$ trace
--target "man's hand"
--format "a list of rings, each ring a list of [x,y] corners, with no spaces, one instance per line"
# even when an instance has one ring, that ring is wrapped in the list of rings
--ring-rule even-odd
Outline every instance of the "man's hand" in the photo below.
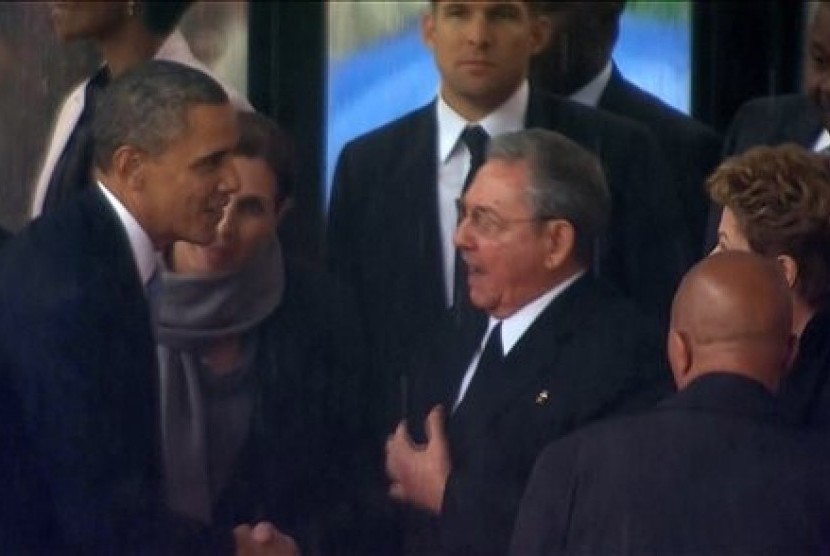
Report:
[[[444,409],[440,405],[434,407],[425,420],[426,444],[415,444],[407,432],[405,422],[401,422],[386,442],[386,471],[391,482],[389,494],[392,498],[430,511],[435,514],[440,514],[446,484],[451,468],[448,445],[444,429]]]
[[[236,556],[255,556],[259,555],[272,556],[300,556],[300,552],[294,540],[290,537],[280,532],[275,526],[268,522],[261,522],[252,528],[248,524],[235,527],[233,531],[236,543]]]

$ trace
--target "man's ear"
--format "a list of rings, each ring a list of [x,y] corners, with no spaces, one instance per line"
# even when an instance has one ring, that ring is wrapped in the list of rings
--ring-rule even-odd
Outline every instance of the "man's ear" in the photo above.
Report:
[[[144,183],[143,174],[148,155],[140,149],[129,145],[123,145],[116,150],[112,157],[111,171],[119,181],[119,183],[124,184],[128,189],[137,190],[142,188]]]
[[[422,15],[421,22],[421,34],[422,40],[426,46],[428,46],[431,50],[434,49],[435,21],[435,11],[438,7],[431,7]]]
[[[575,231],[571,223],[566,220],[558,219],[554,220],[550,220],[544,223],[545,229],[549,243],[548,253],[545,258],[545,266],[550,270],[561,267],[564,263],[572,257],[575,245]]]
[[[692,367],[692,352],[688,337],[684,333],[672,328],[669,332],[667,339],[667,353],[670,366],[678,389],[682,389],[689,381],[691,377],[689,374]]]
[[[548,15],[544,14],[532,15],[530,37],[531,45],[531,54],[536,55],[543,51],[548,45],[551,39],[552,31],[552,20]]]
[[[789,288],[793,290],[798,280],[798,276],[799,272],[798,265],[794,258],[789,255],[783,254],[777,256],[776,260],[783,273]]]

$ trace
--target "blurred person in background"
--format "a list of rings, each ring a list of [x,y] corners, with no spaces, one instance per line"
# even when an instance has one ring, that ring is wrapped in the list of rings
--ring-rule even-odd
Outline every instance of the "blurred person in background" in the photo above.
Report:
[[[72,91],[64,102],[58,115],[41,170],[35,183],[29,216],[34,217],[50,210],[79,191],[92,185],[92,148],[91,123],[94,113],[95,99],[111,80],[139,63],[154,58],[174,61],[196,68],[216,78],[192,53],[183,36],[175,27],[191,1],[145,1],[139,0],[90,2],[77,0],[50,3],[51,16],[55,31],[62,41],[90,40],[100,50],[104,63],[96,72]],[[232,88],[223,85],[236,109],[251,110],[248,101]]]
[[[681,202],[691,253],[700,253],[707,219],[708,201],[704,185],[705,179],[720,161],[721,140],[715,131],[677,110],[625,78],[611,56],[618,38],[625,1],[590,2],[586,1],[559,1],[543,3],[545,14],[551,21],[551,39],[543,51],[532,59],[530,74],[531,83],[535,86],[588,106],[598,108],[636,121],[646,126],[656,136],[671,179],[666,186],[674,188]]]

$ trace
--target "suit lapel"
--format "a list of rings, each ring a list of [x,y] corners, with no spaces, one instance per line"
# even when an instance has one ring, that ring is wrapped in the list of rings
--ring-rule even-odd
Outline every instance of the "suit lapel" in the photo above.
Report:
[[[96,274],[94,282],[102,293],[101,298],[119,309],[111,325],[123,330],[117,337],[131,338],[130,351],[134,356],[129,365],[124,366],[123,373],[128,369],[138,369],[137,383],[154,386],[147,393],[156,391],[158,377],[153,325],[147,300],[126,232],[97,186],[80,194],[90,232],[90,237],[95,238],[95,244],[87,247],[95,262],[92,266]]]
[[[514,406],[513,401],[521,395],[532,395],[532,388],[544,375],[558,371],[557,365],[560,355],[578,326],[578,312],[571,309],[590,291],[590,277],[584,276],[551,302],[549,306],[541,313],[505,358],[504,365],[493,388],[476,399],[467,399],[451,417],[449,425],[449,436],[454,456],[458,456],[469,450],[478,436],[485,434],[489,426],[507,409]]]
[[[606,109],[615,113],[624,113],[623,99],[628,96],[625,87],[626,83],[615,63],[612,69],[612,73],[609,80],[598,101],[597,108]]]
[[[395,194],[390,200],[396,215],[386,233],[392,233],[397,230],[406,235],[405,241],[394,245],[406,245],[406,249],[395,248],[399,251],[396,256],[405,258],[399,268],[390,270],[412,273],[406,279],[415,281],[418,285],[410,291],[422,291],[421,299],[428,307],[439,301],[435,308],[444,309],[444,273],[438,210],[437,183],[437,126],[434,103],[430,103],[413,115],[413,124],[405,130],[411,146],[401,153],[399,163],[390,166],[393,172],[388,183],[395,188]]]
[[[815,110],[806,98],[802,97],[799,106],[799,110],[791,115],[793,116],[787,119],[785,124],[786,128],[785,139],[802,145],[806,148],[811,149],[821,130],[821,124],[820,119]]]

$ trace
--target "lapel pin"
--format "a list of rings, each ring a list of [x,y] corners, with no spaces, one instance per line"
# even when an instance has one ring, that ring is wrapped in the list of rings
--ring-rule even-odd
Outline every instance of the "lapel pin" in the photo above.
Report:
[[[543,390],[538,393],[536,397],[535,402],[537,405],[542,405],[546,404],[549,398],[549,394],[548,390]]]

